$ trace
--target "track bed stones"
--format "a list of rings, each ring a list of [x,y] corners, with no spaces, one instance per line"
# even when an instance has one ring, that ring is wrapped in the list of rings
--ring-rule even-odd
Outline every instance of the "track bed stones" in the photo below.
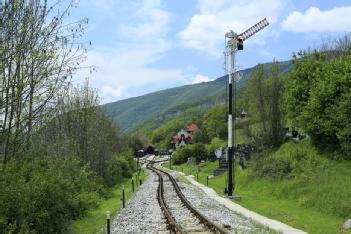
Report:
[[[170,173],[177,181],[184,195],[187,199],[199,212],[212,221],[218,224],[227,230],[233,233],[240,233],[244,234],[255,233],[263,233],[261,234],[270,233],[275,233],[266,228],[259,225],[249,219],[238,214],[227,208],[203,193],[203,191],[194,185],[189,183],[178,174],[180,173]]]
[[[224,227],[228,228],[228,230],[234,233],[241,233],[245,234],[250,233],[273,233],[263,227],[259,226],[250,220],[230,210],[207,196],[199,189],[195,186],[191,184],[182,183],[182,192],[196,209],[209,219],[216,223],[217,223]]]
[[[158,181],[157,176],[151,173],[135,194],[129,201],[125,208],[118,213],[115,219],[112,224],[111,233],[117,234],[118,233],[124,234],[128,233],[132,234],[141,233],[150,233],[165,234],[171,233],[167,228],[166,221],[159,205],[156,197],[156,193],[158,185]]]
[[[159,168],[154,167],[152,162],[148,167],[159,176],[159,182],[158,197],[160,205],[165,215],[172,230],[182,234],[189,233],[218,233],[225,234],[230,233],[224,229],[205,217],[192,206],[182,193],[180,188],[174,177],[173,177],[165,171]]]
[[[168,224],[166,217],[160,206],[158,199],[159,184],[162,180],[163,199],[166,209],[178,226],[186,233],[215,233],[213,226],[209,230],[207,225],[212,222],[217,226],[217,230],[223,229],[225,233],[229,232],[234,233],[271,233],[270,231],[239,215],[220,204],[206,195],[197,187],[189,183],[181,176],[177,173],[170,174],[179,181],[177,183],[179,188],[176,189],[171,179],[164,173],[159,171],[153,172],[151,172],[144,183],[130,200],[125,208],[118,213],[112,224],[111,233],[175,233],[170,230],[171,225]],[[191,207],[185,205],[183,197],[181,200],[176,191],[180,188],[181,193],[181,197],[185,196]],[[202,223],[203,217],[200,219],[197,213],[195,216],[196,210],[209,221]],[[188,209],[192,207],[196,209],[192,212]],[[160,174],[162,178],[157,175]]]
[[[165,201],[169,210],[171,214],[174,218],[177,223],[182,226],[184,230],[188,233],[210,233],[212,232],[207,232],[207,227],[200,222],[197,217],[193,215],[191,211],[185,206],[178,196],[171,182],[168,177],[165,175],[163,176],[164,190],[164,195]]]
[[[343,228],[346,230],[350,230],[351,228],[351,219],[349,219],[345,221],[343,225]]]

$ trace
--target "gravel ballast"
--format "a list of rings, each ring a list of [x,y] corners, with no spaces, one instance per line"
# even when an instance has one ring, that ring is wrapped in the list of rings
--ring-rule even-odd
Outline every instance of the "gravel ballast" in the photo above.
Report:
[[[158,176],[154,173],[148,170],[149,174],[144,183],[129,201],[125,208],[119,211],[114,220],[111,226],[111,233],[171,233],[167,228],[166,220],[159,206],[157,199]],[[207,195],[199,188],[193,184],[190,183],[178,173],[171,173],[172,175],[178,182],[184,195],[192,205],[206,217],[215,223],[225,228],[232,233],[273,233],[268,229],[259,225],[251,220],[229,209]],[[170,198],[172,192],[176,196],[174,189],[170,188],[165,180],[165,196]],[[185,220],[179,219],[180,214],[171,203],[170,207],[173,212],[177,214],[179,222],[184,224]],[[184,218],[189,217],[189,213],[185,210],[183,211]],[[192,223],[193,221],[190,217],[188,222]]]
[[[117,215],[111,226],[111,233],[117,234],[118,233],[124,234],[127,233],[171,233],[167,229],[166,221],[160,208],[156,197],[156,193],[158,185],[158,178],[155,174],[150,172],[144,183],[140,187],[136,193],[129,201],[125,208],[120,211]]]
[[[184,182],[184,180],[178,180],[182,177],[177,173],[171,173],[174,178],[176,178],[181,188],[182,192],[191,204],[201,213],[207,218],[223,227],[228,227],[227,230],[233,233],[272,233],[270,230],[257,224],[249,219],[242,216],[230,210],[216,201],[204,194],[203,191],[192,184]]]

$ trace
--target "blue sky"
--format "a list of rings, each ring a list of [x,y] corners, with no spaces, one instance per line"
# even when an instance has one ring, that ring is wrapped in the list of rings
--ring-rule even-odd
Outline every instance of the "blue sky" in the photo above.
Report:
[[[97,69],[93,74],[83,70],[76,75],[75,82],[80,82],[82,78],[89,77],[91,85],[98,90],[102,103],[111,102],[167,88],[212,80],[224,74],[223,65],[224,33],[230,29],[240,33],[258,21],[266,17],[270,23],[268,27],[245,42],[244,51],[240,51],[237,56],[238,69],[244,69],[260,63],[269,62],[274,58],[281,61],[290,59],[293,52],[310,47],[317,47],[323,39],[332,39],[351,31],[351,0],[332,1],[302,0],[297,1],[287,0],[149,0],[81,0],[77,9],[73,11],[74,17],[89,17],[89,25],[84,38],[92,41],[93,45],[88,52],[86,65],[95,65]]]

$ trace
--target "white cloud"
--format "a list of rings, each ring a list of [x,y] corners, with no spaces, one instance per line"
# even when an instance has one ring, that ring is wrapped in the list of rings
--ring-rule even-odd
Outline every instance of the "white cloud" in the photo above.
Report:
[[[351,27],[351,22],[350,18],[351,12],[351,6],[347,6],[343,7],[336,7],[329,10],[323,11],[316,7],[311,7],[303,13],[295,11],[288,15],[286,19],[280,24],[283,30],[295,32],[337,32],[350,31]]]
[[[97,71],[92,74],[91,82],[92,86],[97,88],[100,92],[102,103],[111,102],[130,97],[144,94],[147,92],[154,91],[162,85],[167,87],[188,83],[188,75],[184,74],[183,70],[179,69],[156,68],[152,65],[161,59],[173,46],[167,35],[171,21],[172,14],[164,9],[160,0],[143,0],[130,3],[130,6],[124,6],[129,14],[125,22],[119,22],[116,26],[119,40],[115,46],[110,45],[107,47],[98,46],[92,51],[88,53],[86,64],[94,64]],[[81,73],[79,77],[85,77],[86,74]]]
[[[113,101],[113,100],[121,98],[124,94],[125,95],[126,88],[124,86],[120,86],[116,88],[109,86],[103,86],[101,92],[102,90],[102,96],[106,97],[105,98],[105,101]]]
[[[205,52],[208,54],[215,56],[219,56],[222,50],[225,32],[229,31],[229,29],[232,29],[239,33],[256,23],[258,21],[266,17],[271,24],[276,23],[280,14],[289,1],[287,0],[275,0],[259,1],[261,0],[244,1],[218,0],[220,1],[200,0],[198,2],[198,13],[193,16],[185,29],[179,33],[179,35],[185,47]],[[265,39],[277,35],[269,28],[264,30],[247,42],[251,43],[264,44]]]
[[[89,53],[87,63],[96,65],[97,71],[92,75],[91,84],[99,90],[101,91],[102,101],[104,103],[144,94],[145,93],[138,93],[141,87],[151,87],[163,84],[173,84],[186,83],[187,81],[186,76],[181,69],[168,69],[152,68],[151,64],[161,58],[167,45],[155,45],[148,44],[135,46],[130,45],[122,49],[120,48],[112,50],[99,48],[101,49]]]
[[[169,30],[169,25],[171,18],[172,14],[169,12],[163,9],[160,0],[144,0],[140,8],[135,10],[134,14],[130,16],[132,20],[131,24],[126,25],[119,30],[120,34],[130,40],[135,41],[152,42],[161,40],[165,38]]]
[[[205,82],[209,82],[210,80],[208,76],[200,75],[202,74],[198,74],[194,77],[196,78],[192,81],[192,84],[195,84]]]

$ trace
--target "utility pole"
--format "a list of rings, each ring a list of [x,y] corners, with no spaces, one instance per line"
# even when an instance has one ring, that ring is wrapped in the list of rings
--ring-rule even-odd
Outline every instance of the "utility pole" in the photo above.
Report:
[[[235,186],[235,181],[233,181],[233,177],[234,173],[233,168],[233,144],[235,136],[233,137],[233,81],[236,85],[237,79],[234,80],[235,72],[235,53],[239,50],[243,50],[243,42],[247,39],[263,29],[270,24],[268,22],[265,17],[264,19],[240,34],[236,34],[233,30],[231,30],[225,34],[225,38],[224,67],[225,71],[228,75],[228,149],[227,153],[228,165],[228,184],[227,186],[228,196],[232,196]],[[227,60],[228,56],[230,59],[230,66],[228,70],[227,66]],[[234,92],[237,92],[235,87]]]

